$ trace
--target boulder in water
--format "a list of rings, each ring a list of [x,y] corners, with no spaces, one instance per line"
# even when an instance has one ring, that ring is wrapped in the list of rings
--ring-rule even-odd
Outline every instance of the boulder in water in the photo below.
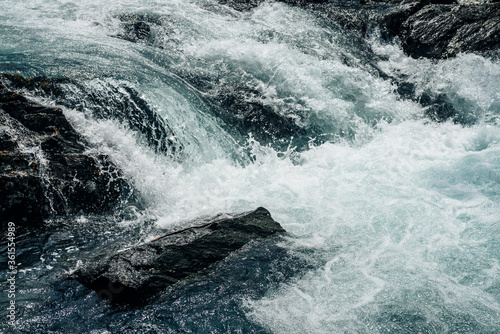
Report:
[[[113,303],[120,303],[133,304],[153,295],[176,283],[201,272],[253,240],[265,238],[277,233],[285,232],[281,226],[271,218],[270,212],[263,208],[259,208],[254,211],[231,218],[222,219],[168,234],[145,244],[140,245],[124,251],[109,255],[105,254],[89,261],[86,265],[75,272],[72,277],[87,287],[96,290],[100,298],[108,300]]]
[[[163,24],[161,17],[157,15],[147,14],[122,14],[117,17],[121,22],[120,26],[123,30],[123,32],[115,36],[132,42],[151,42],[154,36],[153,30]]]
[[[243,83],[228,83],[215,77],[200,75],[187,70],[176,73],[201,93],[200,98],[210,107],[210,111],[219,119],[222,127],[232,135],[243,142],[247,140],[249,134],[262,145],[269,145],[278,150],[285,150],[289,147],[295,147],[298,151],[308,149],[308,143],[314,136],[320,136],[324,131],[316,126],[303,122],[303,116],[285,104],[276,104],[265,96],[251,79]]]

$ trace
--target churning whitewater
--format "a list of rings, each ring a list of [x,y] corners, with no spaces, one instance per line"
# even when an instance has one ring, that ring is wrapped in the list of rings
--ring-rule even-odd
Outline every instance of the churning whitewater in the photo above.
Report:
[[[26,90],[22,93],[41,104],[62,107],[65,115],[78,132],[91,144],[90,154],[108,154],[134,188],[140,203],[133,203],[108,216],[79,215],[49,222],[64,227],[18,240],[18,333],[93,333],[211,333],[497,333],[500,326],[500,60],[467,53],[445,60],[414,59],[405,55],[396,43],[382,42],[377,29],[370,30],[366,39],[358,39],[339,27],[327,26],[313,13],[286,4],[269,2],[243,13],[211,0],[122,0],[111,3],[93,0],[3,1],[0,15],[0,73],[33,77],[70,78],[81,83],[84,93],[66,85],[75,97],[67,105],[50,95]],[[159,229],[173,230],[186,227],[196,218],[250,211],[263,205],[289,234],[277,245],[257,248],[250,246],[231,257],[203,282],[191,282],[157,297],[150,304],[137,308],[115,307],[99,301],[96,293],[63,278],[107,246],[124,249],[159,236]],[[131,87],[168,125],[180,146],[171,154],[162,154],[136,131],[114,118],[94,117],[92,101],[118,101],[129,93],[122,87]],[[257,127],[242,129],[234,116],[223,113],[225,101],[236,96],[245,103],[263,104],[288,121],[289,128],[283,137]],[[457,116],[454,121],[437,122],[426,116],[426,107],[398,93],[393,78],[402,78],[414,87],[416,93],[446,94]],[[134,16],[150,23],[150,32],[144,39],[126,29]],[[9,302],[2,292],[0,304],[3,311]],[[2,321],[1,331],[12,330]]]

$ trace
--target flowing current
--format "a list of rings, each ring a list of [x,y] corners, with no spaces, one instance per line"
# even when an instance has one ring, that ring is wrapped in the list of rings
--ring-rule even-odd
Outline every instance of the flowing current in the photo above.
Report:
[[[131,205],[108,217],[80,216],[64,220],[54,232],[23,236],[18,242],[18,319],[15,330],[21,333],[252,333],[500,333],[500,62],[472,54],[439,61],[408,58],[397,45],[382,43],[374,29],[365,41],[357,40],[344,30],[327,25],[308,11],[278,3],[266,3],[247,12],[238,12],[213,0],[83,1],[49,0],[19,1],[3,0],[0,13],[0,73],[75,79],[96,93],[122,85],[134,88],[155,112],[165,119],[184,148],[179,158],[159,154],[128,128],[113,119],[96,119],[76,108],[63,106],[65,115],[92,146],[93,152],[108,154],[135,188],[144,208]],[[190,283],[157,297],[150,304],[132,309],[112,306],[99,301],[95,293],[63,278],[88,258],[113,245],[125,248],[157,236],[160,229],[173,230],[187,226],[196,218],[253,210],[263,205],[289,233],[275,248],[247,249],[224,264],[206,281]],[[260,139],[255,128],[239,135],[220,119],[211,101],[234,87],[245,87],[253,93],[243,99],[264,103],[309,131],[302,137],[278,141]],[[425,107],[398,94],[394,82],[379,72],[413,83],[416,91],[447,95],[462,122],[437,122],[428,119]],[[146,39],[131,41],[123,27],[134,16],[148,19],[152,30]],[[57,101],[34,94],[32,98],[46,104],[59,105]],[[0,305],[4,311],[9,301],[2,294]],[[1,331],[11,331],[2,318]]]

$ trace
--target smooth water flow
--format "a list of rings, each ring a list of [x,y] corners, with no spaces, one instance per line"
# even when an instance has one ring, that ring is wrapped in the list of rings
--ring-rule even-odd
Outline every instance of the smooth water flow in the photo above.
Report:
[[[268,3],[243,14],[210,0],[120,1],[3,1],[0,14],[0,73],[71,78],[96,88],[124,83],[136,89],[151,108],[165,118],[185,149],[179,161],[154,152],[132,131],[115,120],[96,119],[76,109],[64,107],[64,113],[97,153],[107,153],[133,184],[144,203],[145,211],[132,206],[109,217],[80,216],[65,220],[64,227],[53,233],[19,241],[21,269],[19,279],[19,332],[170,332],[375,333],[494,333],[500,332],[500,62],[470,54],[439,61],[408,58],[396,45],[380,43],[375,30],[366,45],[342,31],[326,27],[311,13],[279,3]],[[270,264],[252,267],[252,261],[227,265],[238,271],[270,272],[267,284],[255,281],[243,284],[241,277],[215,273],[218,283],[192,284],[166,294],[145,307],[131,310],[112,307],[99,301],[95,293],[63,278],[85,259],[114,243],[123,248],[156,237],[160,227],[170,230],[189,225],[193,219],[224,213],[236,213],[250,210],[264,205],[291,235],[278,244],[291,257],[250,255]],[[206,101],[229,87],[243,87],[257,92],[246,99],[266,104],[310,131],[310,138],[304,137],[305,149],[261,143],[250,131],[246,137],[234,134],[221,122]],[[464,120],[463,124],[437,123],[424,117],[425,109],[419,103],[400,97],[392,80],[381,78],[377,68],[392,76],[403,76],[421,92],[445,93]],[[153,22],[149,39],[133,42],[123,38],[123,15],[145,15]],[[38,101],[56,105],[49,97],[32,96]],[[287,275],[280,271],[287,260],[293,274]],[[211,84],[207,89],[195,84],[198,79]],[[1,309],[9,302],[1,295]]]

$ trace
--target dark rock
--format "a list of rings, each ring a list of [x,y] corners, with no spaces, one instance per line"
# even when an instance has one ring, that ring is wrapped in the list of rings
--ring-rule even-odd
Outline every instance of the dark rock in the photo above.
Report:
[[[449,100],[446,94],[438,94],[436,96],[428,92],[424,92],[420,97],[419,101],[422,106],[426,107],[425,114],[433,120],[438,122],[442,122],[451,119],[456,119],[457,113],[455,109],[452,104]]]
[[[137,91],[123,84],[117,84],[96,80],[89,82],[79,82],[69,79],[38,77],[27,79],[19,76],[3,75],[8,79],[11,86],[17,88],[27,88],[34,94],[52,99],[59,105],[87,113],[98,119],[115,119],[126,125],[132,130],[136,131],[143,140],[158,153],[177,158],[182,155],[183,147],[166,121],[155,112],[139,95]]]
[[[94,156],[84,153],[87,147],[84,141],[68,122],[61,109],[46,107],[30,101],[7,88],[0,81],[0,186],[2,193],[0,200],[0,216],[3,224],[9,221],[15,222],[19,228],[40,227],[44,220],[55,215],[71,215],[82,211],[88,213],[102,213],[111,210],[122,202],[132,198],[132,189],[106,155]]]
[[[96,290],[100,298],[107,299],[113,303],[127,303],[131,304],[141,301],[160,292],[169,286],[203,271],[253,240],[265,238],[279,232],[285,232],[281,226],[271,218],[270,212],[263,208],[259,208],[252,212],[229,218],[213,221],[200,226],[189,228],[168,234],[151,242],[120,252],[110,255],[104,254],[92,260],[71,276],[87,287]]]
[[[397,91],[402,98],[407,99],[413,99],[415,95],[415,86],[413,83],[405,82],[397,82]]]
[[[379,25],[381,33],[384,38],[389,39],[399,34],[401,30],[401,26],[410,16],[414,14],[425,6],[429,1],[405,1],[399,5],[401,6],[393,7],[379,19]]]
[[[406,53],[415,58],[423,57],[434,58],[444,58],[456,55],[461,52],[478,52],[483,53],[499,49],[500,41],[500,18],[498,14],[500,8],[499,4],[469,5],[463,6],[454,4],[450,1],[416,1],[402,4],[381,19],[380,23],[386,36],[398,36]]]
[[[125,32],[124,39],[126,39],[132,41],[140,40],[144,40],[150,37],[151,29],[149,25],[145,22],[141,21],[133,23],[127,23],[123,25]]]
[[[461,52],[475,52],[477,51],[483,53],[492,50],[498,50],[500,43],[500,16],[497,15],[500,10],[500,5],[497,5],[493,13],[491,9],[488,11],[484,11],[480,18],[476,21],[460,26],[449,42],[443,56],[453,56]],[[463,6],[460,9],[460,14],[465,20],[469,15],[468,13],[463,11]],[[455,15],[453,12],[451,15]]]
[[[443,55],[450,40],[454,35],[458,28],[462,23],[460,19],[450,14],[452,6],[426,6],[402,24],[402,31],[398,34],[402,38],[403,48],[407,53],[416,58],[424,56],[425,57],[438,58]]]
[[[474,124],[479,120],[479,115],[474,112],[474,108],[468,104],[466,100],[456,95],[450,95],[442,93],[435,93],[425,90],[417,100],[421,105],[425,107],[425,114],[432,120],[438,122],[451,121],[457,124],[465,125],[465,126]]]

